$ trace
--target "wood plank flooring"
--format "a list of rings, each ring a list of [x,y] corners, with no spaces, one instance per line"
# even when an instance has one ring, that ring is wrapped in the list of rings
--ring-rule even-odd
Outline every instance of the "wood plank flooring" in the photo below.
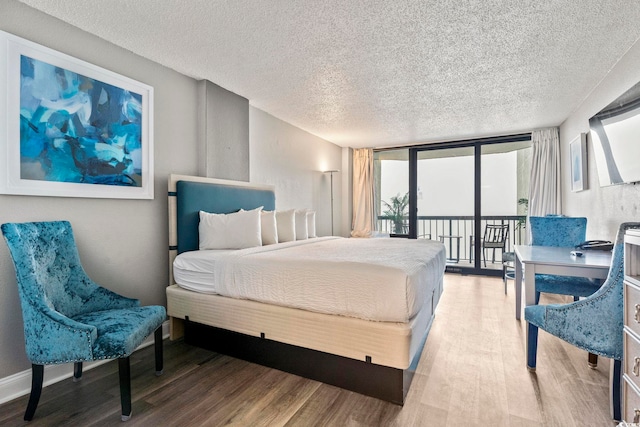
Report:
[[[140,350],[131,357],[133,416],[126,426],[436,426],[440,427],[479,426],[616,426],[609,417],[608,359],[600,358],[598,370],[588,369],[586,353],[540,331],[537,374],[530,374],[525,367],[523,324],[514,318],[514,294],[512,282],[506,296],[501,279],[447,274],[445,280],[445,290],[406,402],[402,407],[282,372],[189,346],[180,341],[165,341],[165,371],[161,377],[154,376],[153,347]],[[85,372],[82,381],[74,383],[69,379],[45,388],[33,422],[22,421],[28,395],[0,406],[0,426],[121,426],[117,363],[112,362]],[[564,297],[543,295],[541,303],[569,301]]]

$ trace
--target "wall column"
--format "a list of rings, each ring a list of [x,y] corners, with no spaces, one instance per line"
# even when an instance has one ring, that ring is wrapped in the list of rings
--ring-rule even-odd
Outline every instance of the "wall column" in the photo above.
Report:
[[[199,145],[198,171],[201,176],[249,182],[250,178],[249,138],[249,100],[231,92],[207,80],[201,80],[199,84]]]

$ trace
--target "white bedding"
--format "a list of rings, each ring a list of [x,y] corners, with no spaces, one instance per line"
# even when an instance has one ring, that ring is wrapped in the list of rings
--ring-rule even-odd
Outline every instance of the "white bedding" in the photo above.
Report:
[[[407,322],[417,313],[441,282],[445,266],[445,251],[442,243],[425,240],[387,239],[365,239],[325,237],[231,251],[195,251],[182,253],[174,260],[174,276],[177,284],[186,289],[325,313],[336,314],[370,320],[394,322]]]

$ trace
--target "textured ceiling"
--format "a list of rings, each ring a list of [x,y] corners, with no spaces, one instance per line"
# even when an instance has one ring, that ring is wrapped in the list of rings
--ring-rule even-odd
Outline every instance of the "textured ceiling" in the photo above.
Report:
[[[640,2],[633,0],[484,0],[441,1],[427,0],[296,0],[217,0],[20,0],[20,1],[133,52],[196,79],[207,79],[250,100],[251,105],[340,146],[378,147],[516,133],[563,123],[640,36]]]

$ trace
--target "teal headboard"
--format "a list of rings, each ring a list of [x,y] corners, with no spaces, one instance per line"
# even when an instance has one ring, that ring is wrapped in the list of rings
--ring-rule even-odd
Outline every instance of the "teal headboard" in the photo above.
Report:
[[[199,245],[198,236],[199,210],[211,213],[232,213],[241,209],[250,210],[262,206],[267,210],[275,210],[275,194],[272,188],[243,186],[180,180],[176,182],[176,200],[177,252],[181,253],[186,251],[197,250]]]
[[[270,185],[261,185],[244,182],[175,174],[170,174],[168,182],[168,207],[169,255],[169,285],[174,284],[173,277],[173,262],[178,253],[198,249],[198,235],[199,211],[202,210],[213,213],[228,213],[236,211],[242,208],[247,210],[262,206],[267,210],[275,210],[275,187]]]

